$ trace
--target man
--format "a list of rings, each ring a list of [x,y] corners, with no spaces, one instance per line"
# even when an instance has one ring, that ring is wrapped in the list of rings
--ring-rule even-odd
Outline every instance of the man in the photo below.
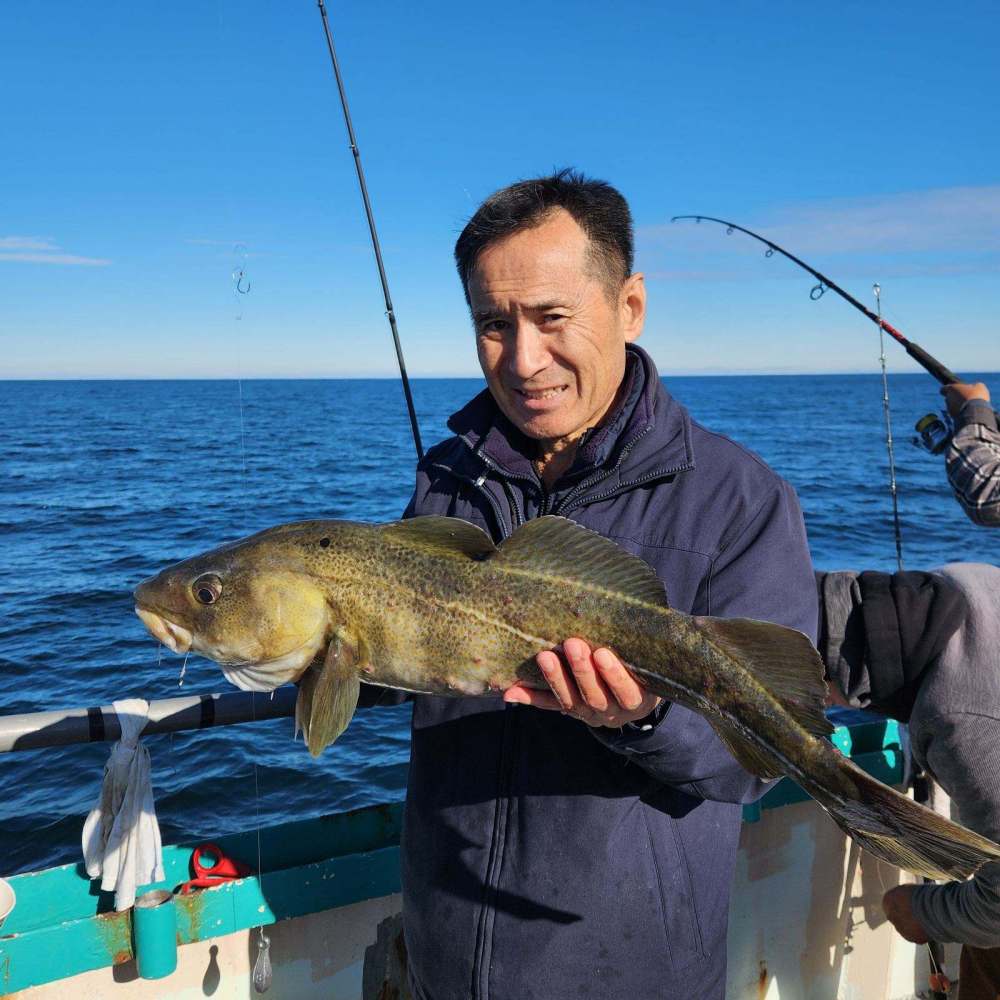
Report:
[[[984,526],[1000,526],[1000,434],[995,413],[990,405],[990,393],[983,383],[955,383],[942,387],[941,392],[945,397],[949,412],[955,420],[956,430],[946,454],[947,475],[956,497],[968,516],[974,523]]]
[[[981,834],[1000,841],[1000,568],[985,564],[953,563],[933,572],[866,573],[840,572],[817,574],[821,615],[819,648],[827,665],[832,694],[842,694],[850,705],[871,709],[908,723],[913,755],[918,765],[932,774],[952,800],[962,823]],[[962,943],[959,1000],[995,1000],[1000,993],[1000,862],[984,866],[972,880],[936,885],[902,885],[887,891],[882,902],[887,917],[905,939],[921,944],[929,940]]]
[[[743,802],[761,794],[764,785],[740,769],[701,716],[646,694],[609,649],[594,649],[568,635],[559,655],[538,654],[552,693],[514,687],[494,700],[415,697],[402,864],[405,932],[412,988],[417,1000],[630,1000],[677,997],[724,997],[727,912]],[[454,436],[432,448],[418,468],[416,490],[406,515],[451,514],[481,525],[499,543],[526,520],[546,513],[567,516],[613,539],[654,566],[673,607],[685,612],[772,620],[814,634],[816,595],[800,510],[793,490],[751,453],[696,424],[664,388],[649,357],[634,346],[645,321],[646,295],[642,274],[632,274],[632,223],[626,202],[612,187],[567,171],[499,190],[480,207],[457,240],[456,259],[475,327],[479,357],[488,387],[448,421]]]

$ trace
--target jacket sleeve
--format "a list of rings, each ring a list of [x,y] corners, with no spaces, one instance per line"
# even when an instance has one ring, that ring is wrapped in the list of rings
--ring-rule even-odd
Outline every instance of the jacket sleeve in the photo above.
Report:
[[[801,510],[792,487],[780,480],[739,534],[715,558],[708,579],[708,613],[718,617],[745,617],[774,622],[800,630],[815,643],[818,618],[817,594]],[[674,702],[644,726],[632,725],[619,730],[593,729],[594,736],[615,751],[628,756],[658,780],[705,799],[729,802],[748,802],[760,797],[771,784],[751,775],[740,767],[702,716]]]
[[[928,767],[951,798],[962,823],[980,834],[996,840],[1000,837],[1000,718],[962,713],[936,721],[934,734],[926,752]],[[984,865],[970,880],[937,885],[917,886],[913,896],[914,913],[933,939],[944,942],[959,942],[982,948],[1000,947],[1000,861]]]
[[[959,414],[956,432],[946,454],[946,467],[948,478],[957,500],[973,523],[984,526],[1000,526],[1000,436],[995,415],[989,404],[981,400],[972,400],[965,404]]]

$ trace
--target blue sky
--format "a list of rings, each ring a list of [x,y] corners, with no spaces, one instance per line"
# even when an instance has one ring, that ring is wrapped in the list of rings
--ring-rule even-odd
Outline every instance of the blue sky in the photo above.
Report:
[[[994,101],[1000,92],[999,9],[988,2],[884,4],[507,4],[356,2],[329,6],[380,231],[409,369],[414,375],[463,375],[477,372],[472,335],[450,254],[454,239],[480,199],[513,179],[570,164],[615,183],[630,200],[637,225],[637,265],[649,278],[650,314],[643,340],[664,372],[874,370],[878,331],[835,296],[809,301],[810,277],[722,229],[668,224],[673,213],[718,214],[771,235],[870,303],[872,281],[881,282],[885,316],[953,369],[1000,370],[1000,138]],[[0,377],[140,377],[392,375],[395,365],[321,25],[313,2],[56,3],[7,5],[0,12],[0,79],[5,93],[0,178]],[[241,266],[251,291],[237,296],[231,273]],[[894,370],[915,368],[893,348]]]

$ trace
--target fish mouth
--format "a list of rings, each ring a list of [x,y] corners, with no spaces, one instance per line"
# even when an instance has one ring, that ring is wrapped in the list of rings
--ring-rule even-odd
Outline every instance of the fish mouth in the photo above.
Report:
[[[191,631],[173,622],[154,612],[136,605],[135,612],[152,635],[166,646],[173,652],[179,654],[187,653],[191,649],[193,641],[193,635]]]

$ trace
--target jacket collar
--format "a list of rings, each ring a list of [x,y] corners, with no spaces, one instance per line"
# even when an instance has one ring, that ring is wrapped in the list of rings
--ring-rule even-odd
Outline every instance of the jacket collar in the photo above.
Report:
[[[611,485],[625,487],[637,481],[646,481],[694,468],[690,418],[685,408],[673,398],[662,384],[652,359],[643,349],[626,344],[625,390],[618,405],[602,426],[587,432],[569,477],[577,480],[602,472],[602,480],[613,477]],[[446,463],[457,471],[479,474],[484,465],[509,478],[537,480],[532,463],[534,445],[502,413],[487,388],[449,418],[448,426],[465,446]]]

